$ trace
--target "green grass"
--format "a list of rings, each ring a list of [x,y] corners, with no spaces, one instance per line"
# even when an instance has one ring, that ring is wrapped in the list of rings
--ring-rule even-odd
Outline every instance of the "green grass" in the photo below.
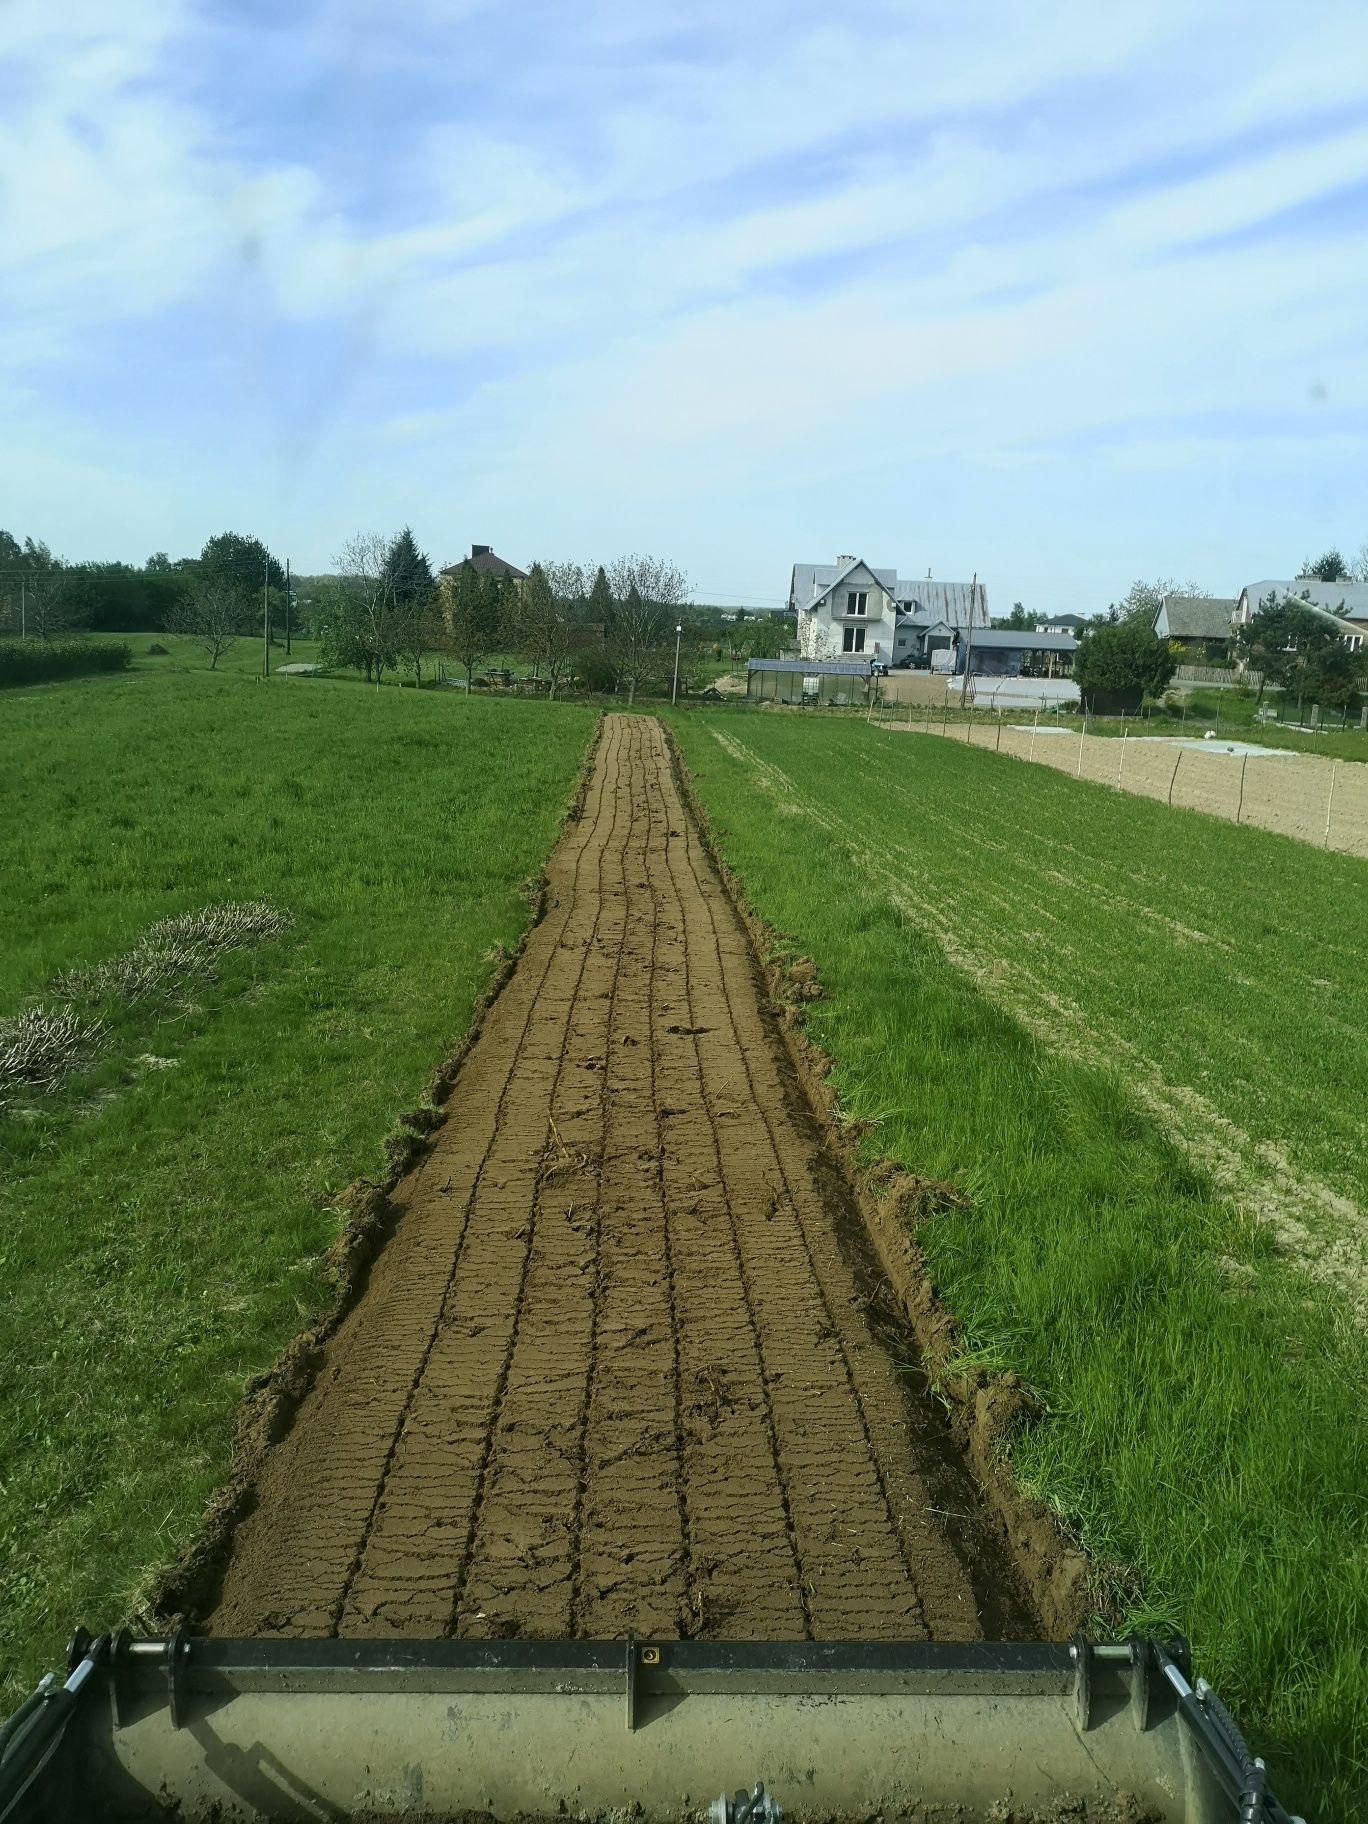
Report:
[[[1368,989],[1362,932],[1368,865],[943,743],[884,735],[856,720],[699,712],[676,719],[682,745],[726,857],[786,951],[813,958],[827,993],[811,1007],[810,1031],[835,1060],[834,1088],[851,1116],[874,1123],[868,1148],[966,1191],[970,1206],[930,1218],[919,1231],[936,1285],[961,1322],[966,1356],[1020,1374],[1041,1393],[1047,1416],[1013,1446],[1018,1477],[1077,1527],[1099,1560],[1138,1571],[1140,1588],[1116,1591],[1133,1624],[1180,1626],[1194,1638],[1198,1663],[1246,1721],[1289,1800],[1318,1820],[1360,1818],[1368,1794],[1368,1373],[1347,1297],[1363,1261],[1362,1210],[1368,1206]],[[1218,1188],[1205,1161],[1310,1231],[1285,1245]],[[1340,1213],[1299,1203],[1309,1185],[1346,1200]],[[1348,1236],[1348,1264],[1316,1250]],[[1267,1164],[1272,1147],[1289,1161],[1283,1176]]]
[[[117,1623],[144,1577],[194,1536],[206,1498],[226,1473],[231,1414],[244,1384],[326,1300],[318,1262],[339,1224],[327,1201],[357,1176],[383,1175],[383,1139],[467,1024],[497,945],[512,945],[530,913],[520,885],[541,866],[572,793],[594,720],[585,708],[284,679],[266,685],[228,671],[151,669],[174,661],[142,661],[134,675],[5,694],[0,745],[11,815],[0,821],[0,874],[6,882],[6,941],[0,961],[0,1016],[40,998],[55,971],[125,953],[155,920],[216,902],[270,896],[293,920],[283,938],[226,957],[218,981],[193,983],[187,996],[118,1015],[106,1054],[88,1077],[0,1122],[0,1660],[13,1694],[54,1658],[74,1622]]]

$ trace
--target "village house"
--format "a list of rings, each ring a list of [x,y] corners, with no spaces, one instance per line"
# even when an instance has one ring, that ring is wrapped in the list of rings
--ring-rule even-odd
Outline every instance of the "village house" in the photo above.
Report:
[[[797,616],[799,654],[804,658],[872,664],[885,668],[928,665],[932,652],[949,648],[956,629],[989,626],[985,585],[899,578],[893,569],[877,568],[854,556],[841,556],[834,565],[793,564],[787,608]]]
[[[454,577],[461,568],[470,568],[481,574],[487,574],[511,581],[519,588],[526,579],[527,573],[496,554],[488,544],[472,544],[469,556],[442,568],[441,576]]]
[[[1233,621],[1237,606],[1237,599],[1171,594],[1163,597],[1154,617],[1153,629],[1157,637],[1181,646],[1194,661],[1223,665],[1229,656],[1233,639]]]

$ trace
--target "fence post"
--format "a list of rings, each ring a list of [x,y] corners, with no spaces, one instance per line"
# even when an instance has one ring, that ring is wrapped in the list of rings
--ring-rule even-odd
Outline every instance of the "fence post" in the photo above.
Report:
[[[1249,755],[1245,755],[1242,759],[1239,787],[1239,796],[1237,804],[1237,813],[1235,821],[1238,825],[1241,820],[1245,781],[1245,775]]]
[[[907,713],[907,717],[908,731],[911,732],[913,721],[913,701],[909,695]]]
[[[1332,764],[1327,804],[1324,845],[1328,849],[1330,836],[1332,811],[1335,785],[1340,762],[1337,758]]]
[[[1117,789],[1121,791],[1124,768],[1124,763],[1126,748],[1126,735],[1123,728],[1120,744],[1120,756],[1118,770]]]
[[[1080,778],[1084,752],[1084,743],[1086,732],[1086,717],[1080,729],[1080,739],[1076,770],[1076,778]]]
[[[1000,751],[1001,737],[1003,724],[1001,708],[999,706],[995,748],[995,752]]]
[[[1182,758],[1182,749],[1177,756],[1171,777],[1167,800],[1169,807],[1172,808],[1174,786]]]

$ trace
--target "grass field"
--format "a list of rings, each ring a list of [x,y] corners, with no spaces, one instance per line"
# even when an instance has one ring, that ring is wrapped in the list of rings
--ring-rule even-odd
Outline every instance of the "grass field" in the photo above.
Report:
[[[1363,967],[1368,865],[941,742],[893,742],[858,721],[698,711],[676,719],[682,745],[726,856],[786,954],[812,957],[827,995],[812,1005],[809,1030],[837,1062],[833,1083],[849,1116],[872,1124],[868,1149],[958,1186],[970,1202],[924,1223],[920,1233],[939,1290],[962,1323],[965,1361],[1018,1372],[1039,1392],[1048,1416],[1014,1444],[1018,1475],[1077,1528],[1100,1561],[1133,1568],[1139,1588],[1118,1577],[1116,1597],[1138,1625],[1179,1625],[1194,1637],[1200,1667],[1247,1718],[1284,1791],[1315,1819],[1361,1817],[1368,1794],[1368,1388],[1362,1332],[1368,1201],[1368,980]]]
[[[194,1535],[205,1499],[226,1471],[230,1415],[244,1384],[325,1300],[317,1262],[338,1228],[327,1201],[357,1175],[383,1175],[382,1141],[466,1025],[498,945],[512,945],[530,913],[519,886],[541,866],[572,793],[594,720],[586,709],[287,679],[257,684],[231,666],[215,674],[142,658],[134,675],[5,693],[0,738],[11,815],[0,824],[0,871],[7,888],[0,1017],[45,997],[55,972],[127,955],[156,921],[218,902],[269,898],[290,921],[280,937],[222,955],[215,976],[194,976],[170,995],[107,1008],[111,1031],[92,1068],[52,1097],[27,1096],[0,1113],[0,1661],[11,1695],[57,1653],[74,1622],[113,1623],[144,1577]]]

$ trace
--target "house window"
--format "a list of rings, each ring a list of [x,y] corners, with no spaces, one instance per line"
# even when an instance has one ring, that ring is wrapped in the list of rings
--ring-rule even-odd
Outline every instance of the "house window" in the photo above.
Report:
[[[868,591],[848,591],[846,613],[851,616],[862,616],[867,613]]]
[[[845,627],[843,631],[843,649],[845,653],[860,652],[864,651],[866,629],[862,627]]]

